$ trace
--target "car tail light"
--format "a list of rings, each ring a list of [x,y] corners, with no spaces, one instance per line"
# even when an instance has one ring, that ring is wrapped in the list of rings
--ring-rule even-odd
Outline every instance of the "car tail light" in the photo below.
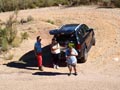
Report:
[[[80,50],[81,49],[81,45],[79,44],[77,44],[77,49]]]

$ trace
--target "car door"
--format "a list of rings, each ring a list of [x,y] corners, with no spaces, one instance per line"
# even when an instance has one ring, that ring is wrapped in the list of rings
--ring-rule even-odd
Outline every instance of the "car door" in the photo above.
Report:
[[[88,47],[92,46],[91,45],[92,37],[93,39],[92,34],[93,34],[91,30],[88,26],[84,24],[83,27],[86,34],[87,36],[88,34],[88,40],[87,38],[88,42]]]
[[[90,32],[88,31],[89,29],[87,25],[83,24],[81,27],[81,32],[83,33],[83,37],[87,47],[91,46],[90,45],[91,37],[90,36]]]
[[[77,43],[77,50],[82,53],[82,52],[84,48],[84,42],[85,44],[84,40],[85,42],[84,38],[84,34],[81,30],[81,26],[77,29],[76,33]],[[79,47],[80,47],[80,48],[79,49]]]

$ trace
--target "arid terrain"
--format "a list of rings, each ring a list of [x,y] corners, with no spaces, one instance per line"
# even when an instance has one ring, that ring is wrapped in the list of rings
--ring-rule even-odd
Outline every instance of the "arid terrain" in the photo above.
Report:
[[[18,48],[13,48],[10,52],[14,54],[14,56],[13,60],[3,60],[1,55],[0,60],[0,90],[120,90],[120,9],[116,8],[98,8],[95,6],[82,6],[80,7],[72,7],[68,8],[58,7],[43,8],[39,9],[25,10],[19,11],[18,16],[18,20],[22,19],[22,18],[26,19],[28,16],[32,16],[34,19],[33,21],[26,23],[17,25],[18,32],[20,32],[24,31],[29,33],[29,39],[24,41],[23,42]],[[44,48],[51,43],[51,39],[52,37],[53,36],[49,35],[49,30],[57,28],[66,23],[84,23],[88,25],[89,27],[94,28],[96,41],[96,45],[92,47],[88,54],[88,59],[86,63],[79,63],[77,64],[78,74],[77,76],[71,75],[72,76],[67,76],[68,71],[68,67],[61,67],[57,70],[50,67],[49,66],[50,62],[49,60],[49,56],[45,55],[46,64],[45,62],[44,72],[39,71],[38,68],[31,64],[27,64],[19,60],[24,59],[31,61],[30,60],[34,59],[33,51],[34,43],[36,39],[36,36],[39,35],[42,37],[42,47]],[[0,19],[4,21],[6,21],[8,18],[12,13],[13,12],[8,12],[4,13],[0,13]],[[54,24],[52,24],[47,20],[54,22]],[[45,52],[47,53],[49,50]],[[26,56],[27,58],[24,57]]]

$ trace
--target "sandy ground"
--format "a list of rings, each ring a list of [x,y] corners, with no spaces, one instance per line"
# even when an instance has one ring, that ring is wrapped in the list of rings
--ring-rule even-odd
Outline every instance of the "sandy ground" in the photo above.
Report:
[[[115,90],[120,90],[120,36],[120,9],[111,9],[99,8],[90,6],[88,7],[83,7],[61,8],[57,7],[45,8],[28,10],[24,10],[19,12],[18,17],[19,21],[22,18],[26,19],[28,16],[32,16],[34,19],[34,21],[20,25],[17,26],[19,32],[25,31],[29,33],[30,34],[30,38],[22,43],[19,48],[15,48],[11,51],[14,55],[14,56],[13,60],[2,60],[2,55],[0,58],[0,90],[62,90]],[[78,72],[78,76],[71,75],[71,77],[67,76],[68,71],[68,67],[61,67],[57,70],[54,69],[49,67],[44,67],[44,72],[40,72],[37,68],[38,67],[27,66],[24,68],[17,66],[10,67],[9,64],[10,63],[17,61],[19,61],[21,57],[22,57],[28,52],[33,50],[34,43],[35,41],[36,35],[41,35],[43,47],[49,45],[51,40],[52,36],[49,35],[49,30],[57,28],[63,24],[67,24],[65,23],[84,23],[91,27],[95,29],[96,39],[96,45],[92,47],[89,53],[87,62],[85,63],[80,64],[80,62],[77,66]],[[0,19],[3,21],[7,20],[9,16],[12,12],[8,12],[4,13],[0,13]],[[54,24],[51,24],[45,21],[50,20],[54,22]],[[48,58],[49,59],[50,58],[46,56],[46,58]],[[30,58],[32,57],[31,55]]]

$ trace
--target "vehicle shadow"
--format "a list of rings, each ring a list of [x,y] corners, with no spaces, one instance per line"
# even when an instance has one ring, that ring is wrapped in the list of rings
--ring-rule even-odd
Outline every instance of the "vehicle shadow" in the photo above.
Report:
[[[14,61],[7,64],[8,67],[20,68],[27,69],[32,69],[27,67],[37,67],[37,61],[36,57],[34,53],[34,50],[32,50],[26,53],[21,57],[20,58],[18,61]],[[42,48],[42,50],[43,54],[42,52],[43,60],[43,66],[48,67],[52,67],[52,63],[50,49],[50,45],[48,45]]]
[[[69,73],[65,73],[53,72],[36,72],[34,73],[33,74],[33,75],[37,75],[46,76],[50,76],[63,75],[67,75]]]

